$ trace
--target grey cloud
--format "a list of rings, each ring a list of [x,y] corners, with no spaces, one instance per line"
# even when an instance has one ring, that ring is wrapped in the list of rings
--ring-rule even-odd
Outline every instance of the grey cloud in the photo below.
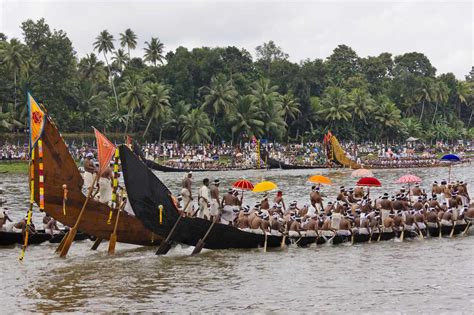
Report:
[[[160,1],[22,1],[0,0],[0,29],[10,37],[21,37],[20,23],[29,18],[37,19],[44,17],[52,28],[63,29],[68,33],[80,57],[91,51],[94,39],[101,30],[108,29],[117,39],[119,33],[130,26],[138,35],[140,44],[134,55],[142,54],[143,43],[153,36],[159,36],[169,51],[181,45],[187,47],[232,45],[245,48],[253,53],[255,46],[272,39],[288,53],[291,60],[296,62],[302,59],[326,58],[337,45],[343,43],[353,47],[360,56],[377,55],[382,52],[398,54],[417,50],[426,54],[440,73],[452,72],[459,78],[464,78],[472,66],[473,6],[472,2],[429,2],[425,1],[411,2],[373,2],[340,1],[332,2],[297,1],[257,1]]]

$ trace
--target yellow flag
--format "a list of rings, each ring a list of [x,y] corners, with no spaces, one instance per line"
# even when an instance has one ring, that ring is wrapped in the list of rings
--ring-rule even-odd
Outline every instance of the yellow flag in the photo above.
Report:
[[[28,98],[29,118],[30,140],[30,151],[34,148],[38,140],[42,134],[45,122],[45,113],[31,95],[28,92]]]

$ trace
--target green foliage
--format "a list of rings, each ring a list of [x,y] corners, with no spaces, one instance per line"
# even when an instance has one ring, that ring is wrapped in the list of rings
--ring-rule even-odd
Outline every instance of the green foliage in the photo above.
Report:
[[[443,140],[452,141],[473,136],[474,92],[471,72],[463,82],[450,73],[436,75],[436,69],[423,53],[411,52],[396,56],[386,52],[376,56],[360,57],[350,46],[338,45],[327,59],[307,59],[298,63],[292,62],[282,48],[271,40],[256,47],[256,60],[244,49],[232,46],[220,47],[177,48],[165,53],[165,46],[156,35],[144,43],[143,57],[130,58],[130,52],[144,42],[130,29],[115,35],[104,29],[93,41],[93,47],[98,56],[92,52],[78,59],[66,32],[52,29],[43,18],[37,21],[29,20],[22,23],[23,39],[19,40],[0,34],[0,130],[4,132],[23,130],[26,124],[26,92],[31,91],[37,100],[44,103],[62,132],[88,132],[92,126],[117,132],[134,131],[150,141],[166,139],[195,143],[221,140],[239,142],[254,136],[276,141],[321,140],[322,134],[329,128],[342,139],[381,141],[400,140],[412,135],[428,141]],[[119,39],[117,46],[113,35]]]

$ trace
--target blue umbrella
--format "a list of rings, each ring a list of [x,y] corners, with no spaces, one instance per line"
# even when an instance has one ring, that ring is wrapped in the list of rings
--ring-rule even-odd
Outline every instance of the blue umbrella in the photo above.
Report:
[[[442,157],[441,158],[442,161],[455,162],[459,162],[461,160],[460,157],[454,154],[447,154]]]
[[[454,154],[447,154],[440,158],[442,159],[439,160],[449,162],[449,170],[448,181],[450,182],[451,171],[451,167],[452,163],[457,162],[458,162],[461,160],[460,157]]]

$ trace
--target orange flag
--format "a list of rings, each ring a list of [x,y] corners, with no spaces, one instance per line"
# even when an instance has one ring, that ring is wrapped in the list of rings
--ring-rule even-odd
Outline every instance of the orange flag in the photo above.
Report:
[[[45,122],[45,114],[38,104],[31,95],[32,94],[28,93],[28,101],[29,117],[30,139],[30,150],[33,150],[38,140],[42,134]]]
[[[98,149],[99,171],[99,176],[109,167],[113,154],[114,156],[115,150],[115,146],[101,133],[96,129],[94,128],[95,135]]]

